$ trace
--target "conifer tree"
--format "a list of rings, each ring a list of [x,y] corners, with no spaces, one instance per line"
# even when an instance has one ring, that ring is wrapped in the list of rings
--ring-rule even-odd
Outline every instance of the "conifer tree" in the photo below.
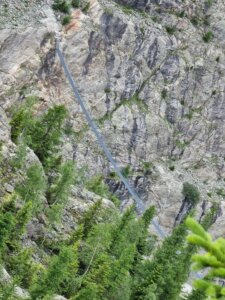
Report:
[[[225,279],[225,241],[222,237],[213,242],[211,237],[204,229],[204,228],[193,219],[189,217],[186,221],[188,228],[193,232],[187,238],[188,242],[198,246],[205,250],[205,254],[194,254],[192,257],[194,264],[193,268],[196,270],[202,270],[208,268],[207,275],[202,279],[196,280],[194,286],[198,289],[204,292],[207,297],[207,299],[212,300],[221,299],[221,300],[225,298],[225,288],[215,282],[216,279]]]
[[[185,265],[185,243],[186,229],[183,223],[176,228],[175,228],[170,236],[165,239],[161,247],[154,253],[154,257],[152,261],[147,260],[142,263],[136,270],[135,278],[134,285],[135,283],[134,292],[134,299],[145,299],[147,296],[149,290],[149,286],[153,284],[157,286],[156,291],[156,299],[159,300],[169,299],[172,300],[177,298],[179,294],[181,286],[187,275],[184,271]]]
[[[38,120],[36,122],[35,126],[35,130],[30,131],[29,133],[31,140],[29,144],[45,167],[51,166],[52,162],[53,154],[57,152],[57,148],[60,143],[60,139],[62,135],[64,122],[67,115],[67,111],[63,105],[58,105],[51,108]]]
[[[22,139],[28,136],[31,131],[33,131],[35,124],[35,119],[33,116],[33,108],[38,99],[37,97],[29,96],[31,97],[27,97],[25,102],[19,109],[15,109],[13,113],[12,118],[10,122],[11,128],[11,138],[14,143],[18,143],[18,138],[22,135],[23,135]]]
[[[190,295],[188,296],[187,300],[205,300],[205,296],[203,291],[194,289]]]
[[[33,213],[36,213],[40,211],[43,207],[43,199],[46,188],[46,180],[41,166],[37,164],[34,164],[29,167],[27,171],[25,180],[22,184],[18,184],[16,188],[16,191],[22,199],[22,200],[26,202],[31,201],[32,205]]]
[[[149,243],[153,243],[153,240],[148,241],[149,236],[148,232],[148,228],[154,216],[155,212],[155,208],[154,206],[150,206],[144,213],[140,219],[138,223],[140,223],[141,228],[141,232],[140,236],[136,245],[137,249],[137,254],[139,254],[139,259],[141,255],[149,255],[152,247],[153,246]]]
[[[102,253],[101,255],[98,255],[97,259],[92,259],[94,260],[89,262],[92,263],[82,276],[81,275],[80,282],[80,289],[76,296],[71,299],[80,299],[84,300],[95,299],[97,300],[102,299],[103,294],[109,283],[109,279],[110,267],[111,263],[110,258],[106,253]]]
[[[75,180],[75,175],[76,175],[75,171],[74,162],[69,160],[62,164],[58,167],[58,172],[56,177],[52,184],[49,188],[48,193],[48,202],[50,205],[54,205],[60,203],[65,204],[67,201],[68,197],[70,193],[72,184],[74,184]]]
[[[200,194],[197,188],[193,185],[187,182],[186,181],[183,185],[183,189],[182,192],[184,196],[186,201],[193,204],[194,205],[195,205],[199,202],[200,198]]]
[[[69,295],[73,292],[75,279],[76,277],[78,265],[77,256],[77,244],[66,246],[62,246],[58,255],[53,256],[50,261],[48,268],[45,271],[38,274],[33,285],[30,290],[33,299],[42,299],[43,296],[56,294]]]
[[[132,282],[131,272],[133,268],[134,261],[137,251],[137,245],[141,236],[142,232],[142,228],[141,223],[135,220],[134,206],[126,210],[118,224],[115,228],[112,233],[112,240],[111,245],[109,250],[112,257],[111,271],[110,278],[110,283],[106,291],[105,295],[106,299],[130,299],[131,294]]]
[[[86,237],[88,233],[91,229],[93,225],[97,223],[97,220],[98,214],[101,208],[102,204],[101,200],[98,200],[94,205],[90,207],[88,211],[84,214],[83,218],[80,220],[80,224],[84,225],[83,226],[83,237]]]
[[[3,252],[4,253],[5,250],[7,246],[6,246],[7,244],[10,240],[11,233],[13,229],[15,226],[15,220],[11,212],[8,212],[0,211],[0,248],[1,256]]]

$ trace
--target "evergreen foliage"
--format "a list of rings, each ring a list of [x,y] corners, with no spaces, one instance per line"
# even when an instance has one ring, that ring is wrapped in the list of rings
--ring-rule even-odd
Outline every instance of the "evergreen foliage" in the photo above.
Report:
[[[22,136],[25,142],[35,153],[38,156],[44,167],[51,166],[55,162],[56,158],[52,153],[57,153],[57,150],[60,143],[60,139],[63,133],[63,127],[67,112],[64,106],[62,105],[55,106],[49,109],[44,115],[40,116],[35,116],[33,112],[34,106],[38,99],[34,97],[29,97],[21,108],[13,113],[11,123],[11,137],[14,142],[18,144],[18,139]]]
[[[69,5],[68,1],[64,0],[54,0],[54,2],[52,6],[53,9],[56,10],[60,11],[64,13],[69,13],[70,9],[70,3]]]
[[[44,194],[46,190],[46,180],[44,176],[43,170],[40,165],[36,164],[34,164],[29,167],[26,173],[26,177],[23,183],[18,185],[17,184],[16,191],[23,201],[27,202],[30,201],[32,202],[32,208],[34,213],[40,212],[43,208],[43,200]]]
[[[92,228],[94,224],[97,224],[97,216],[100,209],[102,205],[102,203],[101,201],[97,201],[84,215],[81,221],[79,222],[81,223],[83,228],[83,232],[82,232],[84,237],[86,237],[88,233],[89,233]]]
[[[105,183],[103,180],[103,179],[102,175],[97,175],[93,177],[86,183],[86,188],[90,191],[94,192],[95,194],[99,195],[104,198],[111,200],[116,206],[119,206],[120,202],[120,201],[114,194],[109,191],[109,187]]]
[[[205,300],[205,296],[203,292],[204,291],[194,289],[190,295],[188,296],[187,300]]]
[[[67,25],[71,22],[72,18],[72,16],[70,15],[66,15],[68,16],[64,16],[62,20],[62,25]]]
[[[143,262],[143,266],[137,270],[136,274],[136,285],[134,291],[134,299],[146,299],[149,292],[149,288],[152,288],[152,284],[156,286],[156,290],[155,294],[157,300],[169,299],[173,300],[178,298],[182,285],[185,281],[187,279],[188,273],[186,261],[187,260],[188,252],[185,247],[185,243],[186,229],[183,223],[176,228],[174,230],[171,236],[167,237],[164,241],[161,247],[154,253],[154,257],[152,261],[147,260]]]
[[[11,138],[14,143],[17,143],[19,138],[22,135],[26,135],[27,133],[27,129],[29,132],[34,125],[33,108],[38,99],[35,97],[31,96],[26,98],[26,101],[19,109],[15,108],[13,112],[11,122],[10,120],[11,130]]]
[[[34,151],[36,155],[37,155],[44,166],[51,165],[52,163],[52,159],[53,153],[57,152],[57,147],[59,146],[61,137],[63,132],[63,126],[65,119],[67,115],[67,111],[63,105],[59,105],[49,109],[41,118],[36,121],[34,129],[29,132],[30,141],[28,144]]]
[[[80,0],[72,0],[72,2],[71,3],[74,8],[79,8],[80,6]]]
[[[77,246],[75,243],[74,245],[62,246],[58,255],[52,257],[49,264],[48,268],[41,272],[37,276],[31,290],[32,299],[38,299],[47,295],[52,295],[56,293],[61,293],[65,295],[74,290],[73,289],[74,280],[76,276],[78,264],[77,259]]]
[[[48,203],[52,205],[59,204],[64,204],[67,200],[71,190],[72,184],[74,184],[76,177],[75,167],[73,161],[66,161],[65,163],[60,165],[58,168],[57,176],[54,179],[48,190]]]
[[[208,300],[225,299],[225,288],[217,283],[219,279],[223,280],[225,276],[225,240],[222,238],[217,239],[216,241],[212,241],[211,235],[207,233],[204,228],[193,219],[189,217],[186,221],[187,226],[192,232],[187,238],[188,242],[192,244],[196,245],[205,250],[205,254],[196,254],[192,256],[192,260],[194,263],[193,268],[196,270],[202,270],[206,268],[208,269],[207,275],[203,279],[199,279],[195,281],[195,288],[201,291],[206,295]]]
[[[200,195],[198,189],[193,185],[187,182],[186,181],[183,185],[183,191],[182,191],[186,201],[187,201],[193,204],[194,205],[195,205],[199,202],[200,198]]]
[[[28,223],[34,218],[41,218],[45,232],[43,238],[48,238],[48,230],[56,232],[57,228],[56,223],[62,220],[62,209],[67,202],[71,193],[72,185],[80,179],[72,161],[63,161],[60,152],[60,145],[67,113],[63,106],[54,106],[42,115],[34,114],[34,106],[38,99],[29,98],[28,103],[13,113],[11,124],[12,128],[12,138],[17,145],[16,155],[10,162],[13,172],[22,172],[26,175],[19,177],[15,191],[11,195],[1,199],[0,214],[0,261],[9,272],[13,279],[11,283],[4,286],[0,283],[0,298],[7,299],[17,299],[14,292],[15,284],[27,289],[30,294],[31,300],[44,299],[52,299],[54,294],[60,294],[71,300],[171,300],[178,300],[181,287],[188,277],[191,256],[196,250],[197,246],[203,246],[211,255],[203,256],[195,254],[193,258],[198,268],[211,267],[206,279],[197,282],[196,287],[204,291],[195,290],[190,296],[189,300],[201,299],[205,292],[212,299],[222,299],[223,290],[211,281],[216,277],[224,276],[224,241],[220,239],[213,243],[210,237],[201,226],[188,218],[187,224],[195,234],[187,239],[194,245],[187,245],[186,241],[187,229],[185,224],[180,224],[155,250],[155,237],[149,233],[149,225],[154,215],[155,210],[153,206],[148,208],[141,217],[137,218],[134,207],[128,208],[125,212],[121,213],[113,206],[106,208],[102,206],[102,201],[95,202],[78,221],[73,232],[68,235],[59,238],[60,242],[42,242],[38,250],[42,253],[37,263],[35,246],[25,246],[22,242],[26,237]],[[119,203],[115,196],[111,192],[99,174],[87,182],[86,187],[100,196]],[[199,192],[192,184],[184,183],[183,192],[186,201],[196,205],[199,200]],[[214,222],[219,205],[214,204],[209,212],[201,222],[206,230]],[[29,146],[39,158],[40,162],[33,164],[27,164],[26,159]]]

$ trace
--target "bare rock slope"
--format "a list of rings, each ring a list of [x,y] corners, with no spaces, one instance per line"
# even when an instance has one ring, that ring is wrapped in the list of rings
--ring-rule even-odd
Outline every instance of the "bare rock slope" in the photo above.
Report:
[[[55,52],[55,35],[61,36],[61,43],[67,62],[76,81],[80,92],[89,110],[99,126],[105,139],[120,167],[125,169],[129,179],[147,205],[155,203],[160,224],[168,231],[172,228],[183,201],[182,186],[186,181],[197,185],[201,193],[199,212],[207,210],[213,200],[219,202],[221,207],[220,215],[213,229],[216,235],[224,234],[223,222],[225,163],[225,11],[223,0],[212,1],[146,0],[117,0],[117,2],[102,0],[91,0],[89,10],[85,15],[80,9],[72,9],[72,22],[63,28],[60,24],[60,14],[53,11],[49,0],[29,1],[0,1],[0,105],[1,119],[0,136],[1,140],[9,140],[9,128],[7,118],[9,108],[15,104],[20,105],[26,95],[34,94],[41,98],[40,111],[55,103],[64,103],[70,111],[70,125],[76,133],[76,137],[66,140],[64,146],[64,155],[75,159],[79,166],[88,166],[90,174],[103,173],[112,190],[125,200],[130,199],[124,187],[112,174],[113,170],[99,148],[93,134],[88,127],[80,109],[74,99]]]

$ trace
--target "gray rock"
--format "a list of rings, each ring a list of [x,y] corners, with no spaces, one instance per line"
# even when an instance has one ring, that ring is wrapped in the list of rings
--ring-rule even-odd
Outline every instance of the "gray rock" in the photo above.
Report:
[[[52,300],[68,300],[66,298],[60,295],[55,295],[57,296],[54,296]]]
[[[120,4],[139,9],[130,10],[108,0],[92,0],[90,9],[85,16],[80,10],[72,10],[72,23],[62,29],[51,8],[51,1],[31,1],[27,8],[17,1],[10,1],[9,12],[1,19],[0,42],[0,81],[1,85],[0,96],[0,139],[10,144],[10,128],[7,116],[9,108],[24,101],[24,95],[37,95],[42,99],[37,106],[37,113],[41,113],[54,103],[65,104],[70,113],[70,122],[77,138],[65,138],[63,153],[64,158],[75,159],[78,167],[89,166],[88,177],[102,172],[106,178],[113,170],[97,144],[77,103],[74,99],[55,52],[54,35],[60,33],[62,40],[61,46],[70,69],[88,109],[98,125],[120,168],[131,166],[129,181],[141,196],[146,207],[152,204],[156,205],[159,223],[169,232],[182,205],[182,184],[186,181],[197,185],[201,193],[201,199],[222,201],[222,197],[217,194],[217,188],[224,188],[225,166],[225,91],[224,86],[225,78],[224,31],[223,27],[225,11],[223,0],[214,1],[210,8],[199,2],[174,0],[118,0]],[[85,191],[81,192],[73,192],[70,205],[65,211],[63,227],[59,230],[69,231],[75,226],[76,220],[94,201],[92,196]],[[122,201],[130,202],[130,198],[126,189],[118,179],[106,180],[113,192],[120,196]],[[215,37],[206,44],[202,38],[204,31],[213,31]],[[13,23],[9,17],[17,4],[22,8],[21,13],[15,14]],[[218,216],[220,235],[224,234],[223,218]],[[28,163],[38,161],[34,154],[29,154]],[[198,26],[192,25],[195,15],[200,21]],[[216,222],[212,231],[217,235],[216,228]],[[198,208],[199,215],[202,209],[201,203]],[[40,234],[31,228],[34,235]],[[104,199],[106,205],[112,205]],[[221,204],[222,214],[225,208]],[[212,198],[209,197],[208,192],[212,193]],[[204,25],[208,19],[210,24]]]
[[[30,297],[29,293],[25,290],[17,286],[16,286],[14,290],[15,292],[15,296],[16,296],[22,299],[30,299]]]
[[[6,268],[2,268],[1,266],[0,275],[0,279],[1,283],[7,283],[11,281],[11,277],[5,269]]]
[[[6,183],[5,185],[5,189],[8,193],[12,193],[14,191],[14,187],[11,185]]]

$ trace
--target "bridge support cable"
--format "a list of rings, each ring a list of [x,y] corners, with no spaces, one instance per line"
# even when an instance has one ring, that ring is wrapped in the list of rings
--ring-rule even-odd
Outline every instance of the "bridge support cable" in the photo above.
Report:
[[[138,213],[142,214],[145,209],[143,202],[137,194],[130,185],[127,179],[123,175],[120,170],[118,166],[106,144],[97,126],[94,121],[91,117],[85,105],[83,100],[80,95],[75,82],[68,67],[63,54],[60,48],[59,41],[60,40],[56,39],[56,51],[58,55],[59,59],[64,71],[73,91],[73,93],[79,104],[84,114],[89,125],[96,137],[97,142],[104,152],[114,169],[117,174],[134,200],[135,202]],[[166,234],[158,223],[156,219],[153,219],[152,223],[155,229],[162,238],[166,237]]]

